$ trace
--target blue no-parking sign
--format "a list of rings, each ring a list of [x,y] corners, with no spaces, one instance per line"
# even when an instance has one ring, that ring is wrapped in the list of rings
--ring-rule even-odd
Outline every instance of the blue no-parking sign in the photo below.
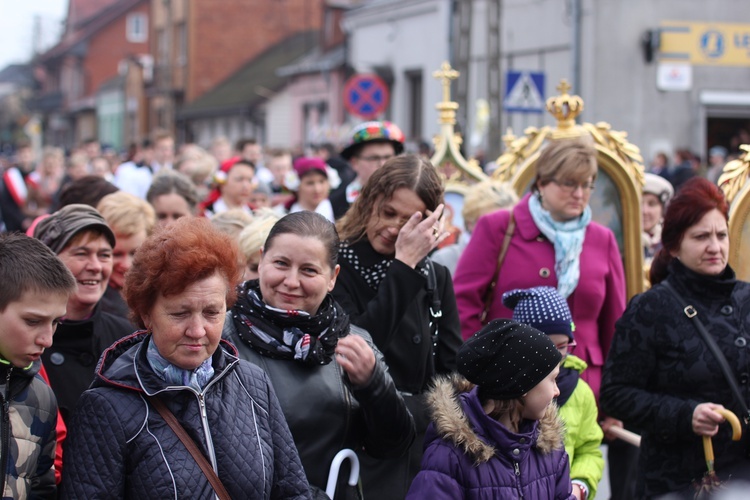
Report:
[[[379,76],[372,74],[358,74],[351,77],[346,83],[344,87],[344,102],[346,109],[352,114],[367,119],[372,119],[383,113],[387,108],[389,97],[389,93],[387,85]]]
[[[544,88],[545,88],[545,74],[540,72],[520,71],[508,71],[506,74],[506,90],[503,102],[503,109],[507,112],[542,113],[545,108]]]

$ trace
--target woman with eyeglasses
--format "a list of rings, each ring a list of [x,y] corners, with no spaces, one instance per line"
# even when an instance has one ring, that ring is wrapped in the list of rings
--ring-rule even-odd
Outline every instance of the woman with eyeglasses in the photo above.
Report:
[[[536,177],[532,189],[511,211],[498,211],[480,218],[470,241],[457,266],[454,284],[464,340],[480,329],[483,323],[495,318],[510,317],[512,312],[502,304],[502,294],[509,290],[539,286],[553,286],[568,301],[576,327],[576,336],[579,346],[577,355],[590,366],[583,376],[598,397],[602,369],[614,332],[614,324],[625,308],[625,285],[622,261],[614,234],[607,228],[593,222],[589,202],[597,175],[596,150],[589,141],[582,139],[552,140],[544,149],[536,163]],[[501,268],[498,270],[498,258],[510,225],[511,213],[515,224]],[[497,281],[491,297],[487,297],[491,283]]]
[[[533,287],[535,288],[513,290],[503,294],[503,304],[513,310],[513,320],[530,326],[546,334],[559,350],[563,358],[559,373],[556,378],[559,394],[556,399],[560,417],[565,424],[566,429],[564,442],[570,463],[570,475],[573,495],[578,499],[595,497],[598,484],[602,477],[604,466],[604,461],[600,447],[603,435],[601,428],[597,425],[598,413],[595,397],[589,385],[579,377],[586,369],[586,363],[573,354],[576,344],[574,337],[575,326],[567,303],[554,287]]]

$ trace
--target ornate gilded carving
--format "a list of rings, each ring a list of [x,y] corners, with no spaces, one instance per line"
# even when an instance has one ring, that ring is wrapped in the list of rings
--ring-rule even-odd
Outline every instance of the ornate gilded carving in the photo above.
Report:
[[[644,172],[643,159],[639,148],[633,144],[627,141],[627,132],[611,130],[611,125],[605,122],[598,122],[594,125],[589,123],[583,123],[582,126],[586,131],[590,133],[595,142],[610,151],[614,153],[622,160],[622,164],[637,183],[639,187],[643,188],[644,182]]]
[[[576,119],[584,109],[584,102],[579,96],[570,94],[571,87],[564,79],[557,88],[560,94],[547,100],[547,110],[556,120],[556,126],[527,127],[521,136],[515,136],[510,128],[502,138],[506,149],[496,161],[498,166],[492,177],[512,184],[520,195],[528,189],[534,179],[534,166],[545,141],[590,136],[596,146],[600,175],[597,184],[601,184],[602,194],[597,200],[603,209],[606,204],[610,211],[597,210],[595,216],[609,219],[598,221],[612,228],[621,247],[629,297],[644,290],[643,252],[641,242],[640,196],[644,180],[643,160],[638,147],[628,142],[626,133],[613,130],[606,122],[576,124]]]
[[[555,117],[557,121],[557,127],[553,133],[553,138],[578,137],[582,135],[577,129],[575,121],[584,108],[583,100],[577,95],[570,95],[569,92],[572,88],[564,78],[556,88],[561,94],[550,98],[546,101],[546,110]]]
[[[741,145],[740,149],[745,152],[739,158],[729,162],[723,167],[723,172],[718,181],[719,186],[723,191],[727,199],[728,203],[732,204],[735,198],[742,190],[746,183],[750,169],[750,145]]]
[[[441,127],[440,134],[434,138],[435,152],[431,159],[432,163],[446,182],[446,188],[453,187],[462,188],[488,178],[475,160],[467,161],[460,152],[462,137],[454,131],[455,115],[458,108],[458,103],[451,101],[450,88],[451,82],[460,76],[459,72],[453,69],[447,61],[441,65],[440,70],[434,72],[432,76],[440,81],[443,89],[443,100],[435,105],[439,112],[439,123]]]
[[[638,147],[628,141],[626,132],[612,130],[611,125],[606,122],[576,124],[575,120],[584,108],[583,100],[578,96],[569,94],[571,87],[564,78],[557,88],[561,95],[548,98],[546,108],[557,121],[557,127],[527,127],[521,137],[516,137],[510,127],[503,138],[506,150],[496,161],[498,166],[492,177],[504,181],[511,181],[525,164],[529,158],[539,151],[546,140],[579,137],[589,134],[596,143],[617,156],[639,187],[643,187],[644,179],[643,159]]]

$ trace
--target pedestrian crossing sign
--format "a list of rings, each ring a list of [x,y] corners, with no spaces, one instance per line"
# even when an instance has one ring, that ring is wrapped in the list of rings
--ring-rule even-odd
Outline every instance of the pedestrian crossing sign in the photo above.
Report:
[[[536,113],[543,113],[545,105],[544,95],[545,81],[545,74],[541,72],[517,71],[508,71],[506,74],[506,90],[503,102],[503,109],[507,112]]]

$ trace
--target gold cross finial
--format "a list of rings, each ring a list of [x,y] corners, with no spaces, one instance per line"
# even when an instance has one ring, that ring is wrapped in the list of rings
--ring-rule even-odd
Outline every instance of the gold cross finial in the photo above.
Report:
[[[451,80],[457,79],[460,73],[452,68],[449,62],[447,61],[442,63],[440,70],[433,73],[433,77],[439,80],[442,80],[443,92],[443,102],[450,102],[450,90]]]
[[[555,88],[562,94],[569,94],[569,92],[572,88],[571,86],[566,79],[562,79],[558,86]]]

